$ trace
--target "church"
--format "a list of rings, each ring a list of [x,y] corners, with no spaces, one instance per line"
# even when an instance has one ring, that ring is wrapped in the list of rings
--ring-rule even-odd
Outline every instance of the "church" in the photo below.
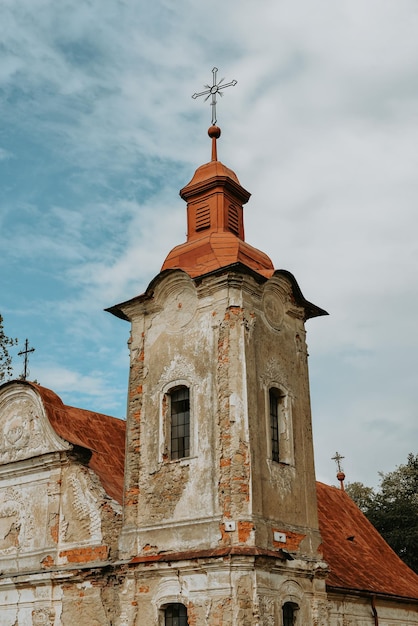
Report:
[[[130,369],[126,421],[66,405],[53,391],[24,380],[9,381],[0,388],[0,626],[418,626],[418,577],[398,558],[342,489],[315,482],[305,321],[327,313],[305,297],[292,273],[275,269],[268,256],[245,241],[243,207],[251,197],[234,172],[218,160],[219,127],[210,126],[211,160],[198,168],[180,194],[187,205],[187,240],[169,252],[160,271],[142,294],[107,310],[130,324]]]

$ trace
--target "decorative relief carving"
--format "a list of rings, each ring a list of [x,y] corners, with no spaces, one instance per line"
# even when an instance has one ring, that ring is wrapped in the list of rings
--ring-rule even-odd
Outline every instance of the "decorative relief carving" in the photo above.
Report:
[[[280,294],[274,286],[267,284],[264,290],[262,301],[263,312],[266,320],[271,327],[276,330],[280,330],[283,321],[284,311],[284,303]]]
[[[93,483],[93,477],[86,468],[76,468],[72,467],[67,471],[63,481],[63,491],[66,495],[65,501],[63,502],[61,530],[61,541],[71,542],[86,539],[101,541],[102,537],[101,526],[101,519],[99,507],[102,498],[98,486]]]
[[[196,376],[195,371],[191,363],[186,359],[180,355],[176,355],[169,364],[164,368],[160,378],[160,383],[162,387],[175,380],[185,380],[190,381],[190,383],[196,382]]]
[[[18,461],[36,456],[55,450],[64,450],[70,448],[70,444],[64,442],[55,434],[44,414],[43,407],[37,394],[32,389],[17,387],[6,389],[0,396],[0,464],[4,464]]]
[[[166,300],[164,309],[166,318],[169,325],[168,331],[179,331],[190,322],[194,315],[196,310],[197,300],[196,293],[190,288],[184,288],[177,292],[169,294]]]
[[[21,548],[29,545],[33,537],[33,520],[22,493],[16,489],[9,487],[4,491],[3,496],[0,502],[0,555],[12,553]]]
[[[89,526],[89,533],[92,538],[101,539],[101,518],[97,506],[98,501],[97,494],[93,494],[85,472],[80,468],[76,475],[72,474],[70,477],[70,483],[72,488],[74,511],[76,518],[80,521],[88,520]]]
[[[168,324],[167,332],[178,332],[191,321],[195,313],[197,305],[197,296],[196,289],[190,278],[181,272],[169,276],[156,288],[155,297],[156,304],[160,306],[163,315]]]
[[[19,446],[24,447],[27,443],[29,441],[30,435],[27,429],[28,424],[28,420],[19,416],[14,416],[5,426],[4,437],[4,441],[8,443],[11,447],[15,447]]]
[[[35,412],[33,403],[28,399],[21,399],[10,402],[3,408],[1,418],[0,451],[0,463],[6,463],[15,461],[32,456],[36,454],[42,453],[44,441],[41,430],[39,426],[39,419]]]
[[[299,605],[301,605],[304,597],[304,593],[302,588],[296,581],[292,580],[287,580],[280,586],[280,601],[282,604],[287,601],[293,602]]]
[[[32,609],[32,622],[33,626],[53,626],[55,619],[55,610],[48,608],[42,608],[38,609]]]
[[[287,375],[286,371],[276,359],[270,358],[267,362],[264,371],[260,377],[260,381],[262,385],[268,387],[274,383],[283,385],[288,389],[288,384]]]
[[[260,595],[258,604],[259,606],[259,622],[260,626],[275,626],[275,618],[274,611],[275,605],[274,598],[269,595]]]
[[[281,276],[274,276],[265,283],[263,291],[262,304],[265,320],[273,329],[278,331],[282,328],[285,316],[294,307],[291,302],[292,296],[292,288],[288,280]]]
[[[282,276],[275,276],[265,283],[262,299],[262,303],[265,320],[273,329],[278,331],[282,328],[287,316],[295,319],[304,320],[304,309],[296,304],[292,292],[292,287],[288,280]]]

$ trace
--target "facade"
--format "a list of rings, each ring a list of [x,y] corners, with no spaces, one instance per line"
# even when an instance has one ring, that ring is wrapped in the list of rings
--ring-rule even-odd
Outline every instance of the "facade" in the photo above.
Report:
[[[294,277],[285,270],[275,271],[269,258],[244,240],[243,206],[250,196],[232,171],[217,160],[218,127],[211,127],[212,161],[200,167],[180,194],[187,203],[187,241],[173,249],[145,293],[108,310],[131,324],[127,422],[64,405],[53,392],[26,381],[8,382],[0,388],[0,626],[42,624],[65,625],[268,626],[418,625],[418,577],[399,560],[344,492],[315,482],[305,321],[327,313],[305,299]]]

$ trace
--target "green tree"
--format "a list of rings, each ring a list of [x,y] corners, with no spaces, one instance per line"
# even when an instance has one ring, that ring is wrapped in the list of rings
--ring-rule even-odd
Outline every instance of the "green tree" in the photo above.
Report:
[[[0,313],[0,384],[12,375],[12,358],[9,352],[9,348],[17,344],[17,339],[10,338],[5,334],[3,326],[3,318]]]
[[[380,473],[380,486],[376,492],[360,483],[355,483],[347,486],[347,492],[359,506],[366,516],[398,555],[412,569],[418,573],[418,454],[409,453],[406,464],[400,465],[393,471],[386,474]]]
[[[355,502],[362,512],[366,514],[376,494],[372,488],[367,486],[360,482],[355,482],[346,484],[345,490],[354,502]]]

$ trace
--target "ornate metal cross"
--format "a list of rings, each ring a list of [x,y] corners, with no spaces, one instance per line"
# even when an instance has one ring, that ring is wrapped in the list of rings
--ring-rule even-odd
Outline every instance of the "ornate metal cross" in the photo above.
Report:
[[[337,451],[334,457],[333,456],[331,460],[334,460],[336,463],[338,468],[338,472],[342,472],[342,469],[341,462],[345,457],[340,455]]]
[[[217,120],[216,111],[216,95],[219,94],[222,98],[223,94],[221,91],[223,89],[230,86],[234,86],[238,83],[235,79],[230,82],[225,84],[220,84],[224,81],[224,77],[217,83],[217,76],[218,68],[214,67],[212,70],[213,76],[213,84],[212,86],[205,84],[206,90],[198,93],[194,93],[192,96],[193,99],[206,95],[205,102],[212,96],[211,106],[212,108],[212,125],[216,125]]]
[[[22,380],[26,380],[27,377],[29,372],[28,371],[28,354],[34,352],[36,348],[29,348],[28,338],[25,341],[25,349],[19,352],[18,351],[18,356],[20,356],[24,355],[24,371],[22,375]]]

